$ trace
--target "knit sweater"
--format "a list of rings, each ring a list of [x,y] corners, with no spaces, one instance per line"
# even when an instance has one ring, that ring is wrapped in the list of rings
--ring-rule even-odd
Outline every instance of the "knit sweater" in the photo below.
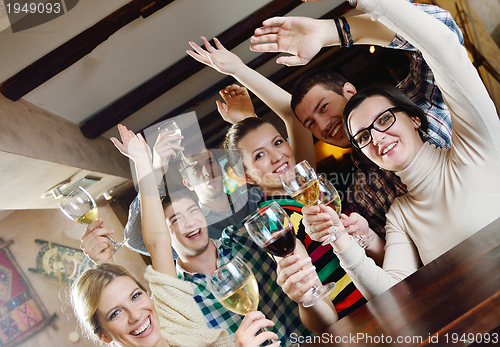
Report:
[[[440,22],[403,0],[358,0],[358,8],[368,13],[392,30],[403,36],[423,53],[425,59],[433,71],[438,85],[451,112],[453,132],[451,149],[439,149],[429,144],[424,144],[408,167],[397,173],[408,188],[408,193],[404,196],[397,198],[387,214],[385,258],[382,269],[376,266],[352,239],[349,246],[337,255],[360,291],[369,299],[379,294],[417,270],[421,261],[425,265],[490,223],[500,217],[498,202],[500,198],[500,124],[495,107],[465,50],[458,41],[456,35]]]
[[[227,332],[221,329],[212,329],[208,328],[201,311],[193,298],[194,290],[190,283],[154,270],[151,266],[148,266],[144,277],[149,281],[149,285],[153,294],[153,297],[160,321],[160,326],[162,335],[172,347],[205,347],[209,346],[218,347],[234,347],[234,343],[231,341]]]

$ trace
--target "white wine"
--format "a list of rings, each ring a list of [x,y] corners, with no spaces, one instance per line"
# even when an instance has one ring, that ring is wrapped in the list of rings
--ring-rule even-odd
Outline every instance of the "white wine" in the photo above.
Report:
[[[339,216],[341,213],[341,202],[339,194],[337,194],[332,198],[334,199],[329,200],[323,204],[332,207],[336,212]]]
[[[292,198],[301,203],[305,205],[311,206],[316,204],[319,196],[319,184],[317,179],[316,179],[306,184],[303,188],[302,188],[293,194]]]
[[[221,304],[229,310],[238,314],[245,315],[250,312],[257,310],[259,298],[258,286],[255,277],[252,275],[243,285],[236,290],[231,292],[224,296],[220,298]]]
[[[341,213],[341,202],[340,197],[337,191],[330,181],[323,177],[319,177],[319,187],[320,195],[319,199],[321,203],[334,209],[339,216]]]
[[[95,221],[98,217],[98,209],[97,207],[93,208],[93,209],[76,219],[76,222],[84,224],[90,224]]]

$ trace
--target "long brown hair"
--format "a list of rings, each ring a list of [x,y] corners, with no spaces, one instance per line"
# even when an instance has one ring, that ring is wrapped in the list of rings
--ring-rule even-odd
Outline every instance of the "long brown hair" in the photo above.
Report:
[[[245,172],[246,168],[242,160],[243,157],[241,149],[238,144],[247,134],[259,128],[265,124],[272,124],[260,118],[254,117],[248,117],[232,125],[226,135],[223,145],[227,160],[237,175],[243,176],[244,172],[241,172],[239,163],[240,159]]]

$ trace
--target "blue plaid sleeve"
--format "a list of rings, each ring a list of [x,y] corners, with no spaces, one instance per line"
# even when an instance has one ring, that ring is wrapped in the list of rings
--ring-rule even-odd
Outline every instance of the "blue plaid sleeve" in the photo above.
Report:
[[[397,87],[412,99],[415,104],[424,110],[429,122],[428,135],[428,142],[442,148],[449,148],[451,145],[451,136],[452,130],[450,114],[439,89],[434,79],[433,73],[423,58],[421,53],[400,35],[396,35],[394,39],[387,47],[391,48],[407,50],[412,52],[412,59],[408,76]],[[447,25],[457,36],[463,46],[463,36],[461,30],[454,21],[449,12],[433,5],[417,4],[413,4],[415,6]]]

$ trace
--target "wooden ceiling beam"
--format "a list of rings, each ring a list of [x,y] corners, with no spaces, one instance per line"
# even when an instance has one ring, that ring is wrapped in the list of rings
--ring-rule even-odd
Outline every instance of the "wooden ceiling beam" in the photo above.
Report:
[[[235,79],[231,76],[227,76],[195,96],[178,107],[159,118],[139,131],[141,132],[157,123],[161,122],[168,119],[190,111],[190,109],[197,105],[197,104],[219,92],[222,89],[231,84],[235,83]],[[247,64],[251,69],[256,69],[268,61],[275,57],[275,53],[263,53],[253,60]]]
[[[175,0],[133,0],[127,4],[106,17],[93,26],[87,29],[33,63],[2,83],[0,85],[0,92],[7,98],[13,101],[16,101],[84,57],[120,29],[141,16],[147,17]]]
[[[202,69],[204,65],[199,63],[187,55],[182,59],[141,85],[120,98],[107,107],[95,114],[80,126],[82,133],[89,138],[96,138],[119,123],[129,116]],[[231,49],[250,37],[255,29],[261,25],[262,21],[270,17],[284,15],[302,3],[300,0],[275,0],[260,9],[217,36],[227,49]]]

